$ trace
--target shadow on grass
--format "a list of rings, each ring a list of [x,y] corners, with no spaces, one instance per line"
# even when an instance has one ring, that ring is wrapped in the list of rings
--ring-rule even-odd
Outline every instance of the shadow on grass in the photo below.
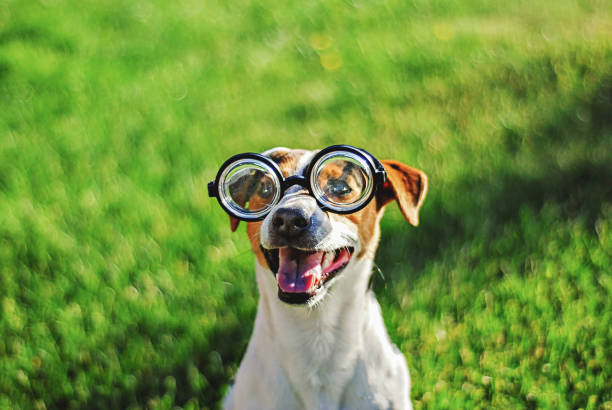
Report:
[[[586,135],[594,141],[609,138],[612,121],[607,114],[612,111],[610,82],[605,82],[603,87],[595,93],[591,102],[577,101],[576,106],[558,114],[557,122],[546,125],[535,135],[549,136],[548,140],[539,139],[534,148],[533,161],[541,162],[543,171],[538,177],[529,177],[510,172],[500,164],[490,175],[462,180],[451,188],[456,197],[461,197],[460,214],[448,211],[441,195],[433,194],[430,203],[426,202],[421,226],[414,230],[400,224],[385,224],[377,260],[383,272],[405,271],[406,260],[410,260],[410,270],[400,277],[391,277],[386,280],[409,280],[420,272],[428,261],[438,258],[443,250],[450,246],[467,242],[477,234],[493,239],[507,223],[516,222],[520,217],[519,210],[526,205],[539,210],[545,203],[554,202],[560,206],[565,217],[584,216],[592,223],[597,217],[603,200],[612,201],[612,162],[591,162],[577,157],[571,165],[564,168],[554,165],[559,142],[571,140],[574,133]],[[220,326],[211,333],[210,348],[219,352],[224,359],[238,364],[247,343],[251,327],[239,329]],[[230,380],[220,374],[206,391],[206,401],[215,402],[221,399],[220,388]],[[584,123],[575,117],[576,109],[583,110],[582,115],[589,115],[591,119],[589,128],[585,130]],[[379,287],[383,282],[377,279],[374,286]],[[202,369],[208,366],[205,355]],[[403,269],[389,269],[395,265]],[[590,110],[585,113],[585,106]]]
[[[530,159],[538,162],[539,175],[534,177],[524,176],[499,164],[487,175],[463,180],[451,187],[451,197],[460,201],[449,211],[448,197],[436,192],[435,181],[432,181],[431,194],[422,212],[421,225],[416,230],[400,224],[384,224],[381,245],[378,250],[377,261],[383,272],[392,274],[385,281],[375,280],[375,289],[394,281],[409,281],[415,278],[428,262],[440,257],[449,248],[458,249],[477,235],[492,240],[506,225],[519,221],[521,208],[526,206],[538,209],[547,203],[555,203],[561,208],[563,217],[584,216],[590,223],[596,219],[603,201],[612,201],[612,161],[593,162],[579,156],[570,165],[563,167],[556,165],[555,156],[559,149],[570,150],[569,142],[574,135],[588,135],[594,142],[609,139],[612,122],[607,113],[612,112],[609,82],[596,93],[592,102],[577,101],[576,106],[558,114],[556,123],[549,123],[533,134],[547,138],[533,143]],[[107,397],[93,398],[92,402],[101,408],[130,403],[148,406],[148,398],[163,395],[167,389],[163,382],[165,377],[172,376],[176,382],[173,404],[182,406],[195,396],[200,407],[217,408],[223,395],[222,387],[229,383],[233,368],[238,365],[246,348],[253,324],[252,318],[242,317],[235,321],[220,320],[207,336],[194,345],[188,362],[166,369],[149,369],[149,376],[139,381],[135,391],[119,392],[112,401]],[[189,379],[190,365],[194,365],[207,378],[204,386],[198,389],[193,387]],[[575,116],[575,110],[587,107],[590,120],[588,130]],[[239,305],[240,295],[228,295],[227,306]],[[241,315],[255,315],[252,311]]]
[[[496,164],[487,175],[467,178],[448,188],[450,192],[441,193],[436,191],[435,181],[430,181],[430,194],[424,205],[421,217],[421,225],[415,229],[403,224],[383,223],[383,233],[376,260],[387,280],[375,279],[375,289],[379,290],[394,280],[411,280],[417,277],[427,262],[439,258],[441,253],[451,248],[458,249],[477,235],[491,241],[510,223],[518,222],[521,208],[528,207],[538,211],[545,203],[553,203],[560,207],[562,218],[584,217],[592,227],[600,211],[602,202],[612,200],[612,126],[612,81],[607,78],[589,100],[577,97],[573,106],[559,112],[547,123],[527,136],[521,136],[523,147],[518,151],[514,145],[508,147],[509,152],[518,155],[526,152],[531,163],[538,172],[536,176],[521,174],[516,164]],[[574,154],[572,142],[582,139],[607,151],[595,161],[578,152]],[[572,158],[566,165],[558,165],[560,155]],[[454,205],[449,208],[449,198],[453,199]]]
[[[253,329],[255,313],[253,310],[250,318],[240,317],[238,321],[229,327],[219,325],[211,332],[207,348],[198,350],[197,365],[207,378],[209,384],[205,387],[203,400],[198,404],[214,409],[223,399],[225,392],[224,386],[232,382],[233,374],[246,350],[248,341]],[[189,397],[183,397],[180,391],[177,391],[177,404],[182,405]]]
[[[174,352],[168,352],[168,364],[143,362],[139,367],[139,372],[135,386],[126,389],[118,379],[111,393],[94,392],[88,401],[88,408],[97,409],[120,408],[168,408],[174,406],[193,408],[218,408],[225,392],[223,387],[230,382],[234,370],[244,354],[249,337],[252,331],[253,320],[244,319],[248,314],[244,312],[232,316],[233,312],[224,314],[213,329],[207,333],[196,338],[184,329],[175,329],[176,349],[183,349],[184,360],[176,361],[177,356],[182,356]],[[75,406],[68,400],[60,400],[55,403],[47,403],[53,408],[70,408]],[[230,295],[225,302],[225,306],[237,306],[240,302],[237,295]],[[153,329],[148,329],[145,333],[149,334],[151,340],[157,340]],[[187,338],[190,343],[181,343],[181,337]],[[148,327],[143,324],[134,324],[138,327]],[[182,337],[181,330],[185,332]]]

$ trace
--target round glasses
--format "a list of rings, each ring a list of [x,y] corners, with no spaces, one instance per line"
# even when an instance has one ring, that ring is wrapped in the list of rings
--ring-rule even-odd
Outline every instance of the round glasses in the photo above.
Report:
[[[296,185],[306,188],[322,209],[341,214],[353,213],[363,208],[374,197],[377,187],[386,181],[386,174],[383,165],[366,151],[349,145],[334,145],[319,151],[313,158],[303,175],[295,175],[285,178],[276,162],[265,156],[254,153],[244,153],[233,156],[223,164],[217,174],[216,179],[208,184],[209,196],[216,197],[223,209],[231,215],[241,220],[248,221],[262,220],[279,201],[287,188]]]

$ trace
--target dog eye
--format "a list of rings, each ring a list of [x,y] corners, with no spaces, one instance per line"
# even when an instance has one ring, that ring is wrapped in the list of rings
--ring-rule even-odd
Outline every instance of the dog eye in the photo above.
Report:
[[[351,187],[343,180],[339,179],[330,179],[327,183],[325,190],[327,195],[332,196],[339,197],[343,197],[351,193],[352,191]]]
[[[268,199],[273,193],[274,189],[272,184],[270,181],[264,180],[266,181],[261,181],[259,186],[258,193],[259,196],[264,199]]]

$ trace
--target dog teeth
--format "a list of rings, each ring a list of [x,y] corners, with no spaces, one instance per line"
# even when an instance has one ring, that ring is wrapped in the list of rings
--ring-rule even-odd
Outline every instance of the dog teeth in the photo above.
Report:
[[[322,268],[325,269],[329,266],[330,266],[333,261],[335,257],[335,252],[331,251],[333,252],[326,252],[322,263]]]

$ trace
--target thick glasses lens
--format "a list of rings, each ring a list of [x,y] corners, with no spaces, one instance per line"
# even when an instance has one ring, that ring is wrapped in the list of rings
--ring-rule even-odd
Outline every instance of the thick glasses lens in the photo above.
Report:
[[[280,182],[272,169],[266,163],[251,159],[241,159],[231,164],[224,170],[219,179],[219,191],[220,199],[224,205],[239,217],[256,218],[263,216],[277,203],[280,196]]]
[[[373,187],[371,170],[363,158],[351,152],[331,152],[318,160],[314,166],[311,175],[311,184],[314,195],[330,209],[343,212],[355,209],[370,199]]]

